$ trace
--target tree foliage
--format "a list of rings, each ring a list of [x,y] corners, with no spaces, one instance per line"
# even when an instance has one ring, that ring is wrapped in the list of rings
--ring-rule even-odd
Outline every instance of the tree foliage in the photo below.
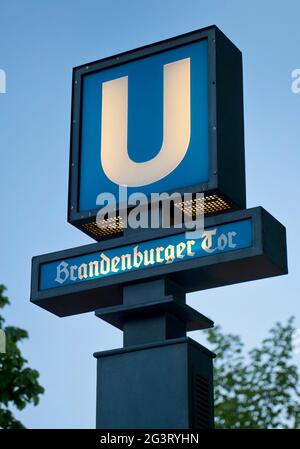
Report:
[[[27,360],[23,357],[20,349],[17,345],[23,340],[28,338],[28,333],[24,330],[17,327],[8,326],[4,327],[5,319],[0,314],[0,329],[4,330],[6,337],[6,353],[0,353],[0,428],[4,429],[13,428],[24,428],[23,424],[14,417],[10,409],[12,405],[19,410],[24,409],[26,405],[31,403],[37,405],[39,401],[39,395],[43,393],[45,389],[38,383],[39,374],[36,370],[32,369],[27,366]],[[4,295],[5,289],[4,285],[0,285],[0,309],[9,304],[8,298]]]
[[[214,366],[215,424],[217,428],[269,429],[273,428],[300,428],[300,395],[299,374],[297,368],[292,362],[293,353],[292,338],[294,330],[294,318],[292,317],[284,324],[278,323],[270,330],[267,338],[263,340],[259,347],[245,353],[243,342],[239,336],[230,334],[224,335],[218,326],[208,331],[208,337],[212,350],[217,355]]]

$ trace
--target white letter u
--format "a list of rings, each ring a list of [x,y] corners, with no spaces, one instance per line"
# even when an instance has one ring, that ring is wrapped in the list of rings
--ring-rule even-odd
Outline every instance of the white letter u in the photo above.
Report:
[[[115,183],[132,187],[150,184],[163,178],[173,171],[180,164],[186,153],[189,145],[191,129],[190,120],[190,57],[164,65],[163,128],[163,142],[159,153],[152,159],[145,162],[137,163],[129,158],[127,144],[128,122],[128,76],[102,83],[102,116],[101,139],[101,163],[106,176]]]

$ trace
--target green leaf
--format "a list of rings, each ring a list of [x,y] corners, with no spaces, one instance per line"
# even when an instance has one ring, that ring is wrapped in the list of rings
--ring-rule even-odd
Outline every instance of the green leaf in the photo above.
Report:
[[[12,326],[8,326],[4,328],[6,336],[6,354],[0,354],[0,429],[13,429],[24,428],[21,422],[15,419],[9,407],[12,404],[20,410],[24,409],[28,404],[32,404],[36,406],[38,404],[40,395],[44,393],[44,388],[38,383],[39,372],[27,366],[27,360],[23,357],[18,344],[29,337],[27,331],[17,327]],[[9,304],[8,298],[2,295],[6,288],[0,285],[0,309]],[[3,328],[4,318],[0,315],[0,328]]]

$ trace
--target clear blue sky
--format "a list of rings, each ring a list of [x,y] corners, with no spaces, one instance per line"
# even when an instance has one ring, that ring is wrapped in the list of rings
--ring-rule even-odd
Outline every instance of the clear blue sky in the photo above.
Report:
[[[216,23],[243,52],[244,64],[245,134],[248,207],[263,206],[285,224],[288,231],[289,275],[189,295],[187,302],[222,326],[225,331],[241,334],[249,347],[258,343],[275,322],[295,314],[300,329],[299,290],[300,269],[299,264],[299,209],[300,151],[299,145],[300,121],[300,96],[291,92],[291,71],[300,67],[300,5],[297,0],[281,2],[270,1],[210,0],[51,0],[0,0],[0,67],[7,73],[7,93],[0,96],[1,202],[1,282],[7,285],[12,304],[6,311],[7,324],[19,325],[30,332],[30,340],[21,346],[31,365],[41,372],[40,380],[47,390],[38,407],[29,407],[18,415],[28,428],[90,428],[95,426],[95,396],[96,364],[92,352],[122,346],[121,332],[95,318],[93,313],[61,319],[31,304],[29,300],[31,256],[89,243],[90,239],[66,222],[69,145],[71,70],[74,66]],[[201,340],[201,332],[194,332],[190,336]],[[294,361],[300,365],[300,354]]]

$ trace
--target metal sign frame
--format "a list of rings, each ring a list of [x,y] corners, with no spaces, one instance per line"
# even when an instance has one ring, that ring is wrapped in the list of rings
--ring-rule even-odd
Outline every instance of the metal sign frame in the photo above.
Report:
[[[215,26],[205,28],[169,39],[74,68],[73,73],[70,157],[69,176],[68,221],[95,239],[100,239],[82,225],[95,222],[98,209],[81,212],[79,209],[81,129],[82,113],[82,94],[83,76],[149,56],[206,39],[208,43],[208,105],[209,121],[208,125],[209,177],[208,183],[188,186],[183,189],[175,189],[180,193],[191,193],[203,192],[207,195],[217,194],[227,202],[232,210],[246,208],[244,139],[243,98],[242,63],[242,54],[233,43]]]
[[[57,261],[111,248],[122,247],[125,243],[123,237],[44,255],[32,258],[32,267],[31,301],[40,306],[60,316],[65,316],[95,310],[99,308],[121,304],[124,285],[134,282],[161,277],[166,277],[180,285],[186,293],[195,291],[278,275],[287,274],[286,238],[285,227],[261,207],[251,209],[212,216],[206,219],[205,227],[209,227],[251,218],[253,225],[252,246],[234,251],[212,255],[202,258],[186,260],[176,264],[163,265],[114,275],[85,282],[43,290],[39,290],[40,267],[42,263]],[[151,235],[147,233],[147,239],[151,240],[162,236],[169,236],[182,232],[182,229],[166,229],[162,230],[152,230]],[[130,237],[126,237],[126,244],[141,242],[141,236],[137,233],[132,233]]]

